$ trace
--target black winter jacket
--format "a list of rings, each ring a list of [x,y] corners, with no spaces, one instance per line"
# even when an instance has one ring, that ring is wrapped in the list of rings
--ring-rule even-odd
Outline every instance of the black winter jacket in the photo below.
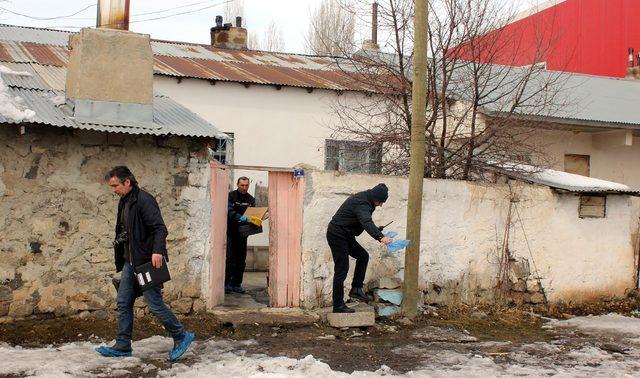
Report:
[[[241,223],[240,219],[244,214],[248,207],[255,207],[256,203],[254,197],[247,193],[243,194],[239,193],[238,190],[232,190],[228,196],[228,220],[227,229],[228,233],[236,233]]]
[[[372,220],[372,214],[375,208],[371,195],[370,190],[357,193],[351,196],[342,204],[333,217],[329,224],[329,232],[344,230],[348,235],[359,236],[364,230],[376,240],[381,240],[384,236]]]
[[[168,262],[168,258],[166,244],[166,239],[168,232],[164,222],[158,205],[154,197],[142,189],[135,188],[129,193],[132,197],[130,199],[129,211],[127,218],[128,227],[127,228],[134,265],[137,266],[151,261],[152,254],[156,253],[164,255]],[[118,272],[122,270],[125,260],[124,255],[125,247],[121,244],[114,248],[116,271]],[[116,222],[116,237],[121,229],[121,215],[127,200],[127,195],[119,200]]]

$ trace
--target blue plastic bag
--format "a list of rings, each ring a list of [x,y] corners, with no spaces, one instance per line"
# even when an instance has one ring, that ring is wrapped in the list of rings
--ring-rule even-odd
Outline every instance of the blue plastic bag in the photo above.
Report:
[[[397,237],[396,236],[399,234],[395,231],[387,231],[382,234],[386,237],[391,238]]]
[[[406,248],[410,242],[409,240],[398,239],[393,241],[387,245],[387,249],[389,253],[393,253]]]

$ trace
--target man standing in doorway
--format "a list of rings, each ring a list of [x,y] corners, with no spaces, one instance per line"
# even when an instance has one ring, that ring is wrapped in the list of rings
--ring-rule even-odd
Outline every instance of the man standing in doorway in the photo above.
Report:
[[[168,260],[166,245],[167,230],[158,205],[154,197],[139,187],[136,179],[127,166],[116,166],[106,174],[105,179],[112,188],[113,192],[120,197],[118,205],[114,246],[116,271],[121,273],[116,299],[118,311],[119,331],[115,345],[111,347],[102,346],[95,349],[104,357],[126,357],[132,355],[131,343],[133,323],[133,309],[134,303],[141,289],[135,277],[135,267],[151,262],[154,267],[159,268]],[[184,327],[163,301],[161,289],[163,285],[147,288],[142,294],[150,310],[158,319],[174,340],[174,346],[168,357],[168,361],[174,361],[183,355],[194,339],[194,333],[186,332]]]
[[[381,206],[388,198],[388,187],[382,183],[369,190],[352,195],[342,204],[329,223],[327,231],[327,240],[331,250],[334,262],[333,297],[333,312],[342,313],[351,313],[356,311],[346,306],[344,299],[344,284],[349,268],[349,256],[354,257],[356,261],[355,270],[349,297],[366,301],[370,300],[363,290],[363,285],[369,257],[367,251],[354,239],[365,230],[374,239],[386,245],[392,242],[391,238],[385,237],[372,220],[372,214],[377,206]]]
[[[227,248],[226,255],[225,293],[245,293],[245,289],[242,286],[243,275],[246,263],[247,245],[247,236],[240,236],[239,229],[240,225],[248,223],[248,219],[244,214],[248,207],[255,207],[255,198],[248,193],[250,181],[249,178],[242,176],[237,181],[237,189],[229,193],[228,198]]]

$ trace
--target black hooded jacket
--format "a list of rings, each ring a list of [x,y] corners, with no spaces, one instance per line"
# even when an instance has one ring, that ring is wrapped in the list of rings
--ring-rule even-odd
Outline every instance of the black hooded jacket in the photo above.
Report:
[[[133,258],[133,265],[138,266],[151,261],[152,254],[156,253],[164,255],[168,262],[168,258],[166,244],[166,239],[168,232],[162,217],[159,206],[153,196],[141,189],[137,188],[133,188],[130,193],[119,200],[116,222],[116,237],[121,229],[122,211],[124,211],[126,202],[129,201],[129,211],[127,215],[127,229],[131,251]],[[120,244],[114,248],[116,271],[121,271],[124,265],[125,259],[124,255],[125,251],[124,245]]]
[[[354,237],[360,235],[364,230],[376,240],[381,240],[384,236],[372,220],[372,214],[375,208],[370,190],[357,193],[351,196],[342,204],[333,217],[329,224],[329,232],[338,233],[345,233]]]

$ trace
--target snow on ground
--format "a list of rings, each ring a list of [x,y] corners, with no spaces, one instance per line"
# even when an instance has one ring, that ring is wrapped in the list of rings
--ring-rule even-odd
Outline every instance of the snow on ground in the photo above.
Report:
[[[0,115],[6,118],[14,121],[18,123],[25,121],[31,121],[35,118],[36,113],[25,105],[23,99],[17,96],[12,96],[7,85],[0,75]],[[5,75],[26,76],[31,76],[30,72],[21,72],[15,71],[5,66],[0,65],[0,73]]]
[[[616,315],[600,316],[580,317],[564,321],[551,321],[547,327],[555,336],[552,341],[515,345],[503,342],[453,343],[426,343],[418,341],[386,353],[400,353],[419,357],[420,365],[402,376],[413,377],[466,377],[511,376],[610,377],[640,376],[640,320]],[[67,343],[62,346],[30,349],[0,344],[0,375],[30,375],[42,377],[81,376],[113,376],[146,373],[161,376],[196,377],[244,377],[248,376],[267,377],[347,377],[401,376],[384,366],[372,367],[371,371],[357,371],[351,375],[333,370],[325,363],[311,356],[300,359],[246,354],[242,349],[249,343],[214,339],[195,342],[194,348],[186,354],[183,361],[170,365],[164,361],[172,343],[169,338],[155,336],[134,342],[134,357],[115,359],[99,357],[93,349],[100,344],[88,342]],[[592,336],[576,337],[576,330]],[[494,348],[506,348],[506,352],[493,353]]]
[[[563,321],[553,321],[545,326],[550,328],[567,327],[572,327],[587,332],[596,332],[600,331],[611,332],[623,335],[635,336],[640,338],[640,319],[636,318],[627,317],[617,314],[607,314],[609,315],[594,316],[578,317]]]

